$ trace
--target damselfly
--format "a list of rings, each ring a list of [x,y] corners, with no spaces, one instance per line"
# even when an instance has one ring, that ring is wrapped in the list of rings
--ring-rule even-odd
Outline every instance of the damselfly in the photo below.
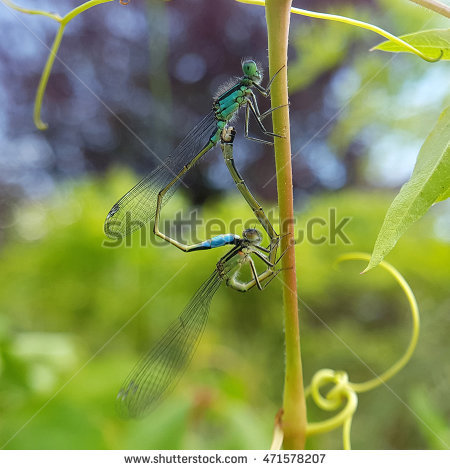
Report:
[[[245,107],[245,136],[250,139],[269,144],[274,143],[268,141],[248,136],[249,115],[251,111],[263,133],[270,136],[281,137],[267,130],[261,121],[277,108],[270,109],[264,113],[260,113],[255,95],[251,88],[258,90],[264,97],[268,97],[273,80],[277,74],[273,76],[266,87],[261,86],[262,76],[262,71],[253,60],[244,60],[242,64],[243,76],[235,80],[219,91],[213,102],[212,111],[202,119],[163,162],[121,198],[111,209],[106,218],[104,226],[105,234],[112,238],[126,235],[143,226],[155,217],[158,203],[166,203],[173,194],[183,176],[187,172],[197,163],[199,159],[217,144],[226,125],[241,107]]]
[[[217,262],[216,268],[206,281],[202,284],[178,318],[173,322],[166,332],[151,350],[139,361],[125,381],[117,397],[118,412],[124,417],[137,418],[142,416],[154,409],[175,385],[190,361],[207,322],[211,300],[223,282],[235,289],[244,293],[256,285],[261,290],[281,271],[274,268],[279,259],[272,264],[264,254],[265,250],[258,244],[262,242],[262,235],[258,230],[252,228],[244,230],[242,238],[236,235],[222,235],[205,242],[208,248],[230,244],[234,245],[232,249]],[[261,274],[257,274],[251,255],[256,255],[266,263],[267,269]],[[237,278],[244,265],[249,265],[253,279],[247,282],[242,282]]]
[[[278,244],[278,236],[260,204],[251,193],[244,180],[238,171],[234,163],[233,145],[236,132],[234,127],[225,126],[221,134],[221,149],[226,164],[236,186],[241,193],[268,235],[270,239],[269,249],[265,252],[270,252],[270,259],[272,263],[276,256],[276,247]],[[160,231],[159,224],[162,205],[162,197],[160,192],[157,199],[154,229],[154,233],[161,238],[167,241],[181,250],[186,252],[202,250],[210,248],[209,241],[190,245],[184,244],[174,239]],[[235,235],[225,235],[232,238]],[[217,244],[220,237],[217,237]]]

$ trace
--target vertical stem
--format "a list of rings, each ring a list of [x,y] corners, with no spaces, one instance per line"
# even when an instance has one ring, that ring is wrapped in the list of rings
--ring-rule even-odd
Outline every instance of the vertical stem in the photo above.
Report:
[[[285,342],[286,354],[284,394],[283,405],[283,426],[284,438],[283,445],[285,449],[303,449],[305,444],[306,426],[306,411],[300,351],[300,341],[298,311],[297,286],[295,263],[294,236],[295,231],[294,222],[291,155],[289,114],[289,107],[285,106],[273,112],[273,124],[274,132],[284,136],[284,138],[275,138],[275,153],[281,234],[286,235],[281,242],[281,252],[290,247],[282,259],[284,279],[283,293],[284,297]],[[268,34],[269,66],[270,77],[284,66],[275,79],[271,90],[272,106],[286,105],[289,101],[287,83],[287,52],[291,4],[292,0],[266,0],[266,15]]]

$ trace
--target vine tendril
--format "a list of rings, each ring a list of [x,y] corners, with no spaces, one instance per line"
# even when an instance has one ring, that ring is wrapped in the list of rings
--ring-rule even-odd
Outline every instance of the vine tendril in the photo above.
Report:
[[[405,353],[387,370],[373,379],[360,383],[352,383],[349,379],[347,373],[343,371],[336,371],[329,369],[322,369],[315,373],[309,386],[306,390],[306,396],[311,397],[317,407],[326,411],[334,411],[345,404],[343,409],[333,417],[319,422],[309,422],[307,428],[307,435],[311,435],[328,432],[341,426],[343,430],[343,448],[347,450],[351,448],[350,434],[353,415],[356,411],[358,402],[357,394],[369,391],[384,383],[400,371],[410,359],[416,346],[419,334],[420,324],[419,310],[413,293],[410,287],[399,271],[385,261],[381,261],[380,266],[391,274],[400,286],[405,294],[408,301],[413,322],[411,339]],[[352,260],[370,260],[370,254],[354,252],[343,255],[337,259],[336,263]],[[324,397],[321,393],[320,389],[328,385],[334,385]]]
[[[44,11],[27,9],[19,6],[9,0],[2,0],[2,2],[10,8],[25,14],[38,15],[45,16],[56,21],[59,25],[55,38],[49,51],[49,54],[40,79],[36,94],[33,115],[33,119],[36,126],[39,130],[46,130],[49,126],[41,120],[41,111],[43,99],[51,71],[61,43],[65,28],[70,21],[78,15],[90,8],[103,3],[114,1],[115,0],[90,0],[72,10],[62,17],[58,14]]]
[[[344,23],[374,32],[390,40],[395,43],[404,47],[411,52],[426,61],[431,62],[437,62],[443,57],[443,50],[441,50],[439,57],[430,57],[424,54],[419,50],[410,44],[389,32],[375,25],[354,19],[339,15],[311,11],[292,7],[291,10],[292,13],[317,19],[322,19],[330,21],[334,21]],[[237,2],[242,3],[261,6],[265,6],[265,0],[236,0]]]

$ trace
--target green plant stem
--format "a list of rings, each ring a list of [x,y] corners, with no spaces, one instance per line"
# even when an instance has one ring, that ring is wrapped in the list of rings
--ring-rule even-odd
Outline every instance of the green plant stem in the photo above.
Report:
[[[275,154],[281,234],[285,235],[281,242],[281,251],[288,250],[282,259],[284,279],[283,293],[284,297],[285,343],[286,353],[286,363],[283,406],[283,430],[284,436],[283,445],[284,449],[304,449],[306,430],[306,411],[300,350],[297,285],[295,262],[294,239],[294,222],[291,153],[289,117],[287,78],[287,52],[290,16],[291,0],[266,0],[266,14],[268,34],[269,66],[270,77],[280,70],[271,90],[272,107],[286,105],[273,113],[273,124],[274,132],[285,137],[275,139]]]
[[[410,1],[430,10],[447,17],[448,18],[450,18],[450,6],[444,4],[436,0],[410,0]]]

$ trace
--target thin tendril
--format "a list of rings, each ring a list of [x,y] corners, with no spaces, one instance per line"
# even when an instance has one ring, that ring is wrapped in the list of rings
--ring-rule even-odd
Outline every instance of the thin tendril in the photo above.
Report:
[[[306,390],[306,397],[310,396],[318,407],[327,411],[333,411],[339,408],[345,402],[345,406],[335,417],[316,423],[308,423],[307,435],[322,433],[328,432],[341,426],[343,427],[343,448],[347,450],[351,449],[351,440],[350,435],[353,416],[356,411],[358,402],[357,393],[367,392],[384,383],[401,370],[411,358],[417,343],[420,323],[418,306],[413,293],[403,276],[389,263],[382,261],[379,265],[389,272],[398,283],[406,295],[410,308],[413,321],[412,336],[406,351],[394,365],[375,378],[361,383],[351,383],[346,372],[327,369],[319,370],[313,377],[311,384]],[[344,261],[361,259],[370,260],[370,255],[363,253],[348,253],[338,258],[337,263]],[[334,384],[333,388],[327,393],[325,397],[321,395],[320,388],[330,384]]]
[[[351,450],[351,432],[352,416],[351,416],[344,422],[343,427],[343,449],[346,450]]]
[[[42,73],[36,93],[33,116],[34,123],[39,130],[46,130],[49,126],[41,120],[41,109],[44,95],[51,71],[62,39],[65,28],[65,24],[61,23],[53,43],[44,68]]]
[[[404,292],[407,298],[411,311],[412,320],[413,320],[411,340],[403,356],[392,366],[376,378],[360,383],[351,383],[349,384],[355,392],[362,393],[371,390],[387,381],[400,371],[407,363],[410,359],[414,351],[417,344],[420,328],[420,319],[418,306],[414,295],[409,285],[400,273],[393,266],[383,260],[379,265],[389,272],[393,276]],[[338,258],[337,262],[356,259],[370,260],[370,255],[363,253],[348,253]]]
[[[411,52],[422,58],[424,60],[430,62],[437,62],[443,57],[443,51],[441,50],[439,57],[433,58],[424,54],[419,50],[400,38],[377,26],[350,18],[338,15],[316,12],[294,7],[290,9],[292,13],[313,18],[339,22],[352,25],[358,27],[372,31],[390,40],[395,43],[404,47]],[[236,0],[236,2],[261,6],[265,6],[264,0]]]
[[[61,16],[57,14],[39,10],[33,10],[21,7],[15,4],[9,0],[2,0],[2,2],[10,8],[23,13],[33,15],[39,15],[48,17],[58,22],[62,22],[62,18]]]
[[[345,400],[347,405],[335,416],[326,420],[314,423],[309,422],[307,426],[307,436],[316,434],[329,432],[343,425],[349,419],[351,419],[357,408],[358,400],[357,394],[348,386],[348,377],[346,373],[338,372],[328,369],[321,369],[314,376],[309,390],[315,403],[318,407],[327,411],[332,411],[338,408]],[[320,393],[320,387],[333,383],[336,385],[323,397]]]
[[[60,24],[56,35],[52,45],[44,68],[40,80],[36,94],[33,116],[34,123],[39,130],[45,130],[49,126],[41,120],[41,111],[43,99],[54,62],[61,43],[66,25],[74,18],[81,13],[94,6],[104,3],[113,1],[115,0],[91,0],[73,9],[63,17],[57,14],[39,10],[32,10],[20,7],[9,0],[2,0],[5,5],[17,11],[27,14],[46,16],[54,20]]]

